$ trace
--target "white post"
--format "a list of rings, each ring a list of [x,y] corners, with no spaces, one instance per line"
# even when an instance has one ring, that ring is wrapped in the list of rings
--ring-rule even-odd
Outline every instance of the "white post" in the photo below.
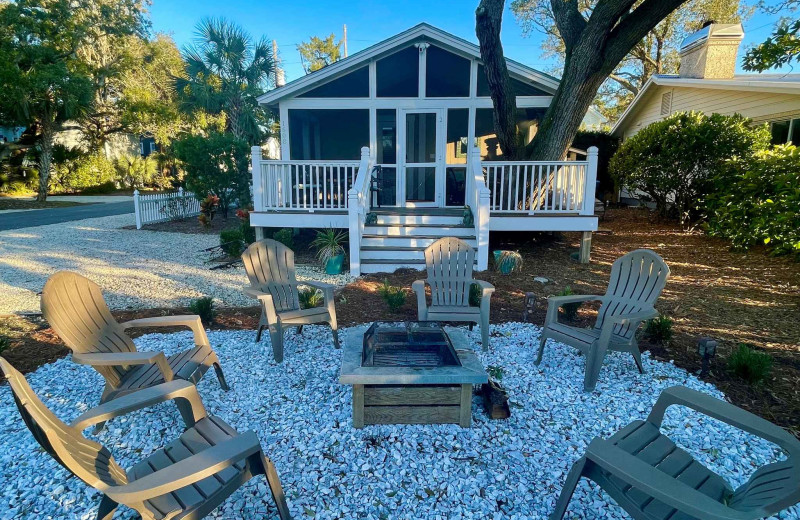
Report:
[[[186,212],[185,197],[183,187],[179,187],[178,192],[178,203],[180,211],[181,218],[186,218]]]
[[[484,180],[480,154],[480,150],[472,144],[468,158],[471,179],[470,190],[470,200],[473,201],[472,210],[475,224],[476,238],[478,247],[477,254],[477,270],[484,271],[488,269],[489,244],[489,225],[491,192],[486,185]]]
[[[254,201],[254,211],[258,212],[263,210],[263,187],[261,167],[262,157],[262,150],[260,146],[253,146],[251,149],[252,177],[253,195]]]
[[[137,230],[141,229],[142,225],[139,201],[139,191],[135,189],[134,193],[133,198],[135,210],[135,216],[136,226]]]
[[[598,161],[598,148],[594,146],[587,149],[588,154],[587,158],[586,175],[586,183],[585,188],[582,214],[591,216],[594,215],[594,210]]]
[[[360,243],[366,211],[370,209],[369,192],[370,181],[369,177],[371,174],[369,170],[370,152],[370,147],[362,147],[359,167],[356,179],[348,193],[348,216],[350,271],[352,276],[360,276]]]

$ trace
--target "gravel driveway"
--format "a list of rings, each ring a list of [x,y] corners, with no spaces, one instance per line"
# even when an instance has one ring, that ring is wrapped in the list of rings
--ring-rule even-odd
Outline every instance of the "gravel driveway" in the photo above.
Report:
[[[248,281],[242,268],[210,271],[206,263],[207,255],[198,251],[219,244],[216,235],[188,234],[119,229],[135,223],[133,213],[0,232],[0,315],[14,313],[39,311],[39,293],[48,277],[58,270],[67,269],[83,274],[100,285],[111,308],[120,309],[185,306],[193,299],[207,295],[213,296],[218,304],[224,306],[254,305],[254,301],[241,295],[241,287]],[[330,277],[313,268],[300,266],[298,270],[298,280],[312,278],[343,285],[350,279],[346,276]]]

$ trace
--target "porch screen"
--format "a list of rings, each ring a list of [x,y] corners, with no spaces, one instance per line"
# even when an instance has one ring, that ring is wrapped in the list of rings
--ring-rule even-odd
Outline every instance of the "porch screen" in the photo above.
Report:
[[[481,154],[482,160],[495,160],[502,156],[502,152],[494,129],[492,109],[476,109],[475,135]],[[516,112],[517,128],[518,133],[522,136],[525,144],[529,144],[536,134],[539,123],[546,110],[545,108],[518,108]]]
[[[290,156],[291,160],[358,160],[360,156],[360,148],[370,144],[369,127],[369,109],[289,109]]]
[[[470,61],[454,54],[441,49],[435,46],[430,46],[426,52],[426,97],[468,97],[470,82]]]
[[[350,98],[369,97],[369,74],[368,67],[362,67],[362,68],[321,85],[298,96],[302,98]]]
[[[376,88],[378,97],[419,97],[419,51],[412,46],[377,61],[376,66]]]
[[[510,85],[515,96],[550,96],[551,94],[529,83],[524,82],[514,78],[510,78]],[[485,69],[483,65],[479,65],[477,75],[477,95],[480,97],[488,97],[490,94]]]

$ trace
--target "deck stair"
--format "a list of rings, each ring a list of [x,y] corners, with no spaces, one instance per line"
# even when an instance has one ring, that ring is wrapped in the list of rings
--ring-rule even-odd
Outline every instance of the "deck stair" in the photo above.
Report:
[[[424,249],[440,238],[448,236],[454,236],[466,241],[473,247],[477,246],[474,226],[465,227],[462,223],[463,217],[463,208],[376,208],[371,211],[377,215],[377,224],[365,226],[360,247],[361,269],[362,273],[392,272],[400,268],[425,269]]]

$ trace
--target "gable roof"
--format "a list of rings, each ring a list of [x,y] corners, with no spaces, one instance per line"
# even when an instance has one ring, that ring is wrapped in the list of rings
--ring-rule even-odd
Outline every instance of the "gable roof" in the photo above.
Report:
[[[627,122],[633,117],[642,101],[649,96],[651,90],[654,91],[653,85],[658,86],[692,88],[764,92],[780,94],[800,94],[800,74],[738,74],[730,79],[707,79],[683,78],[677,75],[652,75],[614,125],[611,131],[612,135],[619,135],[626,126]]]
[[[375,57],[391,54],[394,49],[419,40],[435,42],[446,49],[466,57],[481,59],[480,51],[477,45],[426,23],[420,24],[327,66],[292,81],[281,87],[276,88],[260,96],[257,100],[262,104],[270,105],[324,83],[362,66]],[[513,60],[506,59],[510,75],[529,82],[534,82],[543,90],[554,93],[559,83],[558,79]]]

